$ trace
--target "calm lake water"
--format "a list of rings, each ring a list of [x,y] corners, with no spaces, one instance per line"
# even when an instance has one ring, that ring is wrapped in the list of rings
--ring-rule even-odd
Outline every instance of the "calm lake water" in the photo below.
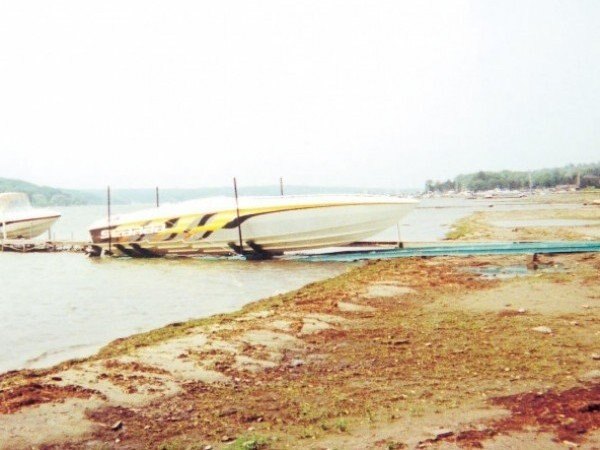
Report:
[[[252,301],[278,293],[296,289],[310,282],[334,276],[347,270],[348,266],[340,263],[316,263],[281,261],[264,262],[179,260],[90,259],[80,254],[27,254],[1,253],[0,258],[0,317],[3,325],[0,329],[0,372],[25,367],[43,367],[73,357],[89,355],[113,339],[152,329],[173,322],[235,310]],[[427,199],[402,222],[400,233],[403,241],[431,241],[443,238],[453,222],[475,211],[489,208],[490,201],[451,199]],[[54,239],[87,240],[87,225],[106,213],[103,206],[60,207],[63,216],[53,229]],[[548,205],[525,205],[507,201],[494,201],[495,210],[548,208]],[[377,240],[397,240],[395,227],[376,236]],[[144,205],[113,207],[115,213],[141,209]]]
[[[80,254],[26,254],[4,253],[0,255],[1,289],[0,294],[0,315],[3,325],[0,329],[0,372],[17,368],[46,366],[72,357],[89,355],[113,339],[152,329],[170,323],[239,309],[242,305],[258,299],[298,288],[308,283],[342,273],[348,267],[340,264],[319,264],[288,262],[205,261],[194,259],[168,260],[92,259]]]

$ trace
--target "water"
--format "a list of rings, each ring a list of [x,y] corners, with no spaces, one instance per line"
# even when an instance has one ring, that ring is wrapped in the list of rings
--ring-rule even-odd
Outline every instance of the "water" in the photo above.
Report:
[[[497,279],[506,279],[527,276],[531,274],[530,270],[528,269],[526,265],[514,265],[512,266],[487,266],[475,268],[469,268],[465,270],[478,275],[482,278],[490,280]]]
[[[73,357],[89,355],[111,340],[165,325],[169,323],[238,309],[246,303],[278,293],[295,289],[311,282],[334,276],[347,270],[348,264],[281,261],[268,262],[175,260],[90,259],[80,254],[27,254],[1,253],[0,264],[0,372],[25,367],[43,367]],[[453,222],[478,210],[487,210],[492,202],[488,200],[428,199],[403,220],[400,231],[402,240],[411,242],[432,241],[442,239]],[[104,206],[61,207],[63,216],[52,230],[54,239],[88,240],[87,226],[107,213]],[[493,200],[494,208],[502,210],[544,208],[549,205],[533,205]],[[113,213],[122,213],[143,208],[150,205],[120,205],[113,208]],[[395,227],[373,237],[377,240],[397,240]]]
[[[261,298],[298,288],[310,282],[339,274],[346,270],[347,265],[282,262],[203,261],[190,259],[171,260],[91,259],[79,254],[27,254],[5,253],[0,255],[1,290],[0,295],[0,315],[3,325],[0,329],[0,372],[21,367],[43,367],[71,357],[88,355],[113,339],[152,329],[170,323],[239,309],[242,305]]]
[[[421,200],[416,209],[403,219],[400,228],[400,237],[403,242],[428,242],[442,240],[450,230],[453,223],[478,211],[490,211],[530,210],[549,209],[555,208],[562,209],[573,209],[582,208],[582,205],[566,204],[555,205],[526,203],[512,199],[478,199],[474,200],[459,198],[433,198]],[[396,241],[398,237],[398,229],[394,227],[375,235],[372,239],[382,241]]]
[[[466,271],[476,274],[482,278],[487,280],[504,279],[508,279],[512,278],[530,276],[534,274],[547,273],[566,272],[563,264],[550,264],[538,263],[534,269],[523,265],[495,266],[493,265],[474,268],[467,268]]]

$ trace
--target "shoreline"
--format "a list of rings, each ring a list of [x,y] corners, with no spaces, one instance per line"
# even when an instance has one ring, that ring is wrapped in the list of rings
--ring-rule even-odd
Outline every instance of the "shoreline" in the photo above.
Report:
[[[600,289],[595,283],[600,265],[599,255],[560,255],[545,259],[548,268],[521,278],[486,279],[464,268],[524,266],[530,257],[423,258],[368,263],[332,279],[311,284],[296,291],[251,303],[238,312],[177,324],[112,342],[92,358],[67,362],[46,371],[19,371],[1,376],[0,428],[10,431],[0,448],[43,444],[30,439],[43,431],[49,448],[162,448],[183,449],[195,444],[225,449],[238,439],[260,442],[261,448],[295,448],[356,448],[352,442],[362,439],[366,448],[386,448],[362,434],[389,433],[398,444],[415,445],[429,440],[439,427],[450,427],[453,434],[433,440],[441,444],[493,421],[496,432],[488,438],[506,437],[497,424],[512,416],[493,402],[507,401],[511,407],[523,406],[510,396],[542,390],[541,398],[575,389],[592,389],[589,402],[596,401],[598,382],[585,378],[598,372],[598,362],[590,356],[598,348],[588,337],[599,332]],[[580,299],[576,305],[553,297],[554,310],[529,299],[527,293],[550,288]],[[596,422],[587,435],[568,435],[568,439],[596,439]],[[59,416],[64,423],[48,427],[48,420]],[[520,293],[520,300],[507,306],[508,298]],[[551,327],[550,334],[532,330],[538,327]],[[406,421],[415,424],[407,434]],[[486,442],[486,436],[477,436],[477,442]],[[550,443],[554,433],[545,436]]]
[[[358,448],[391,449],[423,447],[444,448],[565,448],[580,445],[585,449],[600,445],[600,420],[594,406],[600,402],[600,316],[600,254],[531,257],[517,256],[439,257],[367,262],[331,279],[308,284],[302,288],[245,305],[236,312],[183,322],[113,341],[89,358],[67,361],[48,369],[12,371],[0,376],[0,448],[86,449],[201,449]]]

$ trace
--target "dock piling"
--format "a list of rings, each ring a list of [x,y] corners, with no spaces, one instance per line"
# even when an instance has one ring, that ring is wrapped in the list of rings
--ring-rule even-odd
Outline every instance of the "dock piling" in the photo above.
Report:
[[[239,209],[238,190],[236,177],[233,178],[234,187],[234,191],[236,207],[236,212],[238,229],[239,245],[239,252],[243,254],[243,243],[241,225]]]
[[[108,250],[109,254],[112,254],[112,245],[111,224],[111,193],[110,186],[107,186],[107,218],[108,240]]]

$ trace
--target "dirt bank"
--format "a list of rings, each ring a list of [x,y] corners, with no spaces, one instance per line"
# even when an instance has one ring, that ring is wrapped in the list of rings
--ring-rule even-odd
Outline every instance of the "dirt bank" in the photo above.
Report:
[[[359,266],[339,277],[249,305],[238,313],[178,324],[113,342],[91,359],[66,363],[46,371],[18,371],[0,377],[0,448],[91,449],[315,448],[326,449],[482,446],[489,448],[561,448],[577,444],[591,448],[600,445],[599,427],[600,333],[600,255],[567,255],[543,258],[544,268],[516,278],[481,277],[483,267],[510,274],[512,266],[526,266],[527,257],[425,258],[375,262]]]
[[[514,205],[520,207],[507,211],[494,211],[494,200],[489,201],[489,210],[477,212],[456,222],[447,235],[447,239],[456,240],[483,241],[532,241],[555,240],[600,240],[600,206],[593,202],[600,200],[600,191],[589,192],[576,193],[517,199],[513,200]],[[531,209],[523,210],[523,206],[531,206]]]

